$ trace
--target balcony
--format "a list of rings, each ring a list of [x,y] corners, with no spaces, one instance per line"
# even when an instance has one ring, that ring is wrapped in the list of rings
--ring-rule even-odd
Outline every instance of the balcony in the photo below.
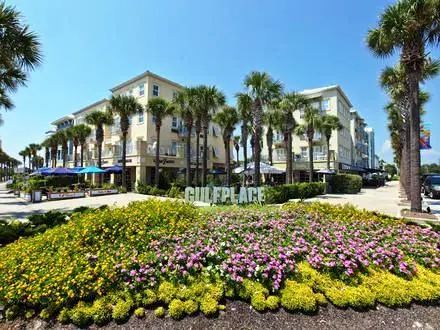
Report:
[[[313,153],[313,160],[316,161],[326,161],[327,159],[327,153],[321,153],[323,152],[318,153],[314,152],[316,153]],[[304,154],[300,155],[299,154],[300,158],[297,160],[299,161],[308,162],[309,160],[309,156]]]
[[[175,157],[182,158],[184,155],[184,149],[183,145],[177,144],[174,145],[162,146],[159,147],[159,155],[162,156]],[[153,156],[157,155],[156,154],[156,143],[149,143],[147,146],[147,154]]]

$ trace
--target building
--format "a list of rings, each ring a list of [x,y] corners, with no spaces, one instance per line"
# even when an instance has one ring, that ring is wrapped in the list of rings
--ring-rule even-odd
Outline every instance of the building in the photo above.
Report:
[[[341,123],[343,128],[339,131],[334,131],[331,137],[329,150],[327,150],[325,138],[322,134],[316,131],[313,139],[314,149],[313,157],[314,169],[318,170],[327,168],[327,154],[330,153],[330,168],[336,171],[358,173],[363,171],[363,168],[368,166],[368,148],[364,130],[366,126],[365,120],[359,115],[358,111],[352,110],[353,106],[349,99],[339,85],[334,85],[326,87],[306,90],[299,92],[311,100],[312,106],[320,110],[323,115],[326,114],[337,116]],[[293,135],[293,150],[294,156],[293,169],[296,180],[306,180],[308,177],[308,143],[305,136],[301,136]],[[278,131],[274,135],[273,162],[277,168],[285,169],[287,156],[285,152],[283,135]],[[294,119],[299,124],[303,123],[304,112],[300,110],[294,112]],[[266,145],[263,144],[263,159],[267,159],[268,150]]]
[[[374,169],[378,168],[378,164],[376,164],[375,143],[375,138],[374,129],[370,127],[366,127],[365,129],[365,133],[368,146],[368,161],[369,159],[368,166],[369,168]]]
[[[154,169],[156,148],[160,149],[160,161],[162,170],[175,177],[179,170],[185,168],[185,138],[188,134],[184,128],[182,120],[177,115],[164,119],[161,128],[160,147],[156,143],[155,118],[144,110],[130,118],[130,126],[127,138],[127,155],[126,160],[128,181],[133,188],[136,181],[151,183],[154,182]],[[183,86],[148,71],[110,89],[112,95],[133,95],[144,107],[152,97],[160,97],[170,101],[176,93],[183,89]],[[113,125],[104,127],[104,140],[102,148],[102,167],[108,167],[123,163],[121,158],[122,152],[121,145],[119,117],[115,116]],[[220,127],[212,122],[209,128],[208,145],[208,169],[225,167],[225,152]],[[74,125],[85,123],[85,116],[94,111],[106,111],[108,107],[108,99],[103,99],[96,102],[57,120],[52,123],[55,129],[62,129]],[[97,148],[94,127],[90,127],[94,130],[88,139],[84,152],[85,165],[97,165]],[[191,149],[192,167],[196,166],[195,131],[189,133],[193,136]],[[68,166],[73,167],[74,152],[69,146]],[[201,167],[203,149],[201,150],[199,166]],[[78,146],[78,159],[81,150]],[[59,166],[63,158],[59,157]]]

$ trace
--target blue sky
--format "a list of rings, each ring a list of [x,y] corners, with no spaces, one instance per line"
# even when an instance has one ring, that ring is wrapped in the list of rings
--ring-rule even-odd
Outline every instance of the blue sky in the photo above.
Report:
[[[383,66],[393,64],[393,59],[386,60],[375,58],[366,47],[364,40],[369,27],[374,26],[381,11],[391,1],[313,0],[276,0],[272,1],[254,0],[191,0],[149,1],[83,0],[67,1],[45,0],[36,1],[14,0],[6,3],[14,5],[22,12],[31,28],[40,35],[44,54],[44,64],[32,73],[27,87],[19,90],[13,97],[17,109],[2,115],[6,123],[0,129],[4,149],[14,157],[26,144],[42,141],[51,121],[110,95],[108,89],[136,75],[148,70],[185,85],[214,84],[224,91],[230,104],[234,104],[233,94],[242,90],[243,77],[252,70],[266,71],[284,83],[286,90],[299,90],[337,84],[342,87],[354,105],[376,131],[376,152],[387,160],[392,160],[386,127],[386,115],[382,108],[388,99],[378,84],[378,76]],[[435,129],[440,116],[437,110],[440,104],[440,77],[427,83],[424,88],[431,92],[432,98],[427,107],[426,121]],[[440,130],[432,132],[432,151],[421,151],[424,162],[438,162],[440,158]],[[431,53],[438,57],[437,50]]]

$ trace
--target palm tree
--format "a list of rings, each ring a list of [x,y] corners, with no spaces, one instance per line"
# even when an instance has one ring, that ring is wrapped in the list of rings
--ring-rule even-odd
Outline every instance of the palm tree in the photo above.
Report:
[[[203,134],[203,144],[202,167],[202,186],[206,186],[208,169],[207,170],[208,150],[208,134],[209,124],[217,108],[222,107],[225,103],[225,95],[214,86],[210,86],[200,85],[195,90],[195,114],[196,119],[195,123],[196,135],[197,140],[201,134],[196,132],[199,130],[198,121],[200,117],[201,127]],[[198,160],[197,158],[196,171],[196,182],[198,179]],[[196,140],[196,148],[198,151],[198,142]]]
[[[38,168],[38,165],[36,161],[37,154],[40,149],[41,151],[41,147],[40,145],[35,143],[31,143],[29,146],[29,148],[32,158],[32,170],[35,170],[33,169]]]
[[[191,99],[195,93],[194,88],[190,88],[186,87],[183,91],[178,92],[175,96],[173,100],[173,105],[176,109],[177,112],[183,120],[186,132],[186,145],[185,149],[186,169],[186,185],[190,187],[192,182],[191,177],[191,132],[194,122],[194,110],[192,107],[192,103]]]
[[[95,127],[95,138],[98,149],[98,167],[100,168],[102,165],[102,145],[104,138],[104,134],[103,125],[113,125],[113,118],[110,112],[95,111],[90,113],[85,117],[86,123]],[[101,176],[100,179],[101,182]]]
[[[80,166],[83,167],[84,163],[84,152],[87,138],[89,137],[92,131],[92,130],[88,125],[84,124],[80,124],[75,126],[74,125],[80,148],[81,148],[80,155]],[[75,149],[75,153],[76,155],[76,151]]]
[[[28,161],[29,169],[30,171],[32,167],[31,166],[31,162],[32,152],[30,148],[29,147],[28,145],[26,148],[25,146],[25,150],[24,148],[27,158],[28,156]]]
[[[260,144],[262,133],[263,113],[266,108],[273,100],[278,98],[282,93],[282,87],[281,83],[272,79],[269,74],[262,72],[256,72],[254,71],[245,77],[244,84],[247,89],[248,95],[252,98],[253,112],[253,128],[255,137],[254,172],[254,181],[256,186],[259,186],[261,181],[260,172],[261,144]]]
[[[320,128],[320,132],[324,135],[326,139],[327,149],[327,169],[330,169],[330,141],[332,134],[335,130],[338,131],[342,129],[343,127],[338,117],[333,115],[323,115],[321,124]]]
[[[26,161],[27,153],[25,149],[21,150],[18,154],[22,157],[23,161],[23,173],[25,173],[25,169]]]
[[[279,102],[275,102],[274,106],[271,107],[268,111],[264,113],[264,122],[267,127],[266,138],[266,142],[268,150],[268,160],[270,165],[273,165],[273,130],[278,129],[283,126],[284,119],[282,113],[278,107]]]
[[[309,182],[313,182],[313,175],[314,171],[313,164],[313,139],[316,132],[321,130],[322,121],[322,117],[319,110],[314,108],[310,105],[307,105],[304,109],[304,123],[300,125],[296,128],[296,134],[301,135],[305,134],[307,138],[308,142],[309,156]]]
[[[239,135],[235,135],[233,139],[234,147],[236,151],[237,159],[237,166],[241,165],[240,164],[239,158],[239,154],[241,138]]]
[[[159,181],[160,159],[160,132],[164,117],[165,118],[170,116],[174,113],[175,109],[169,102],[161,98],[157,97],[152,99],[148,101],[146,108],[147,112],[151,114],[155,119],[156,137],[155,174],[155,185],[159,187]]]
[[[40,48],[41,48],[37,35],[30,30],[28,25],[23,24],[21,14],[13,6],[8,6],[3,1],[0,5],[0,14],[1,28],[2,32],[0,38],[1,51],[0,52],[0,65],[2,73],[0,77],[0,106],[6,109],[10,109],[14,106],[8,94],[16,91],[19,86],[24,86],[28,78],[28,72],[41,63],[42,57]]]
[[[280,109],[282,110],[284,117],[284,137],[286,152],[286,184],[289,184],[293,182],[293,156],[292,135],[294,130],[297,125],[295,121],[293,116],[293,112],[300,109],[304,109],[309,103],[308,99],[304,96],[298,93],[291,92],[285,94],[280,102]]]
[[[128,131],[130,123],[130,117],[144,110],[141,104],[139,104],[134,96],[119,95],[117,96],[112,96],[109,102],[109,110],[112,114],[119,115],[120,119],[120,126],[122,137],[122,185],[125,189],[127,187],[126,178],[126,148]]]
[[[195,186],[199,186],[199,176],[200,148],[200,135],[202,131],[202,117],[204,114],[205,109],[199,104],[200,102],[199,100],[201,96],[201,92],[203,92],[203,87],[195,87],[194,92],[191,96],[189,102],[194,111],[194,125],[196,136],[196,155],[195,178]],[[204,169],[202,165],[202,172]]]
[[[68,146],[69,137],[68,134],[67,129],[63,129],[55,132],[52,136],[57,143],[57,145],[61,145],[61,147],[63,167],[66,167],[67,162]]]
[[[234,107],[224,106],[222,110],[215,115],[214,120],[222,129],[222,134],[224,142],[225,149],[226,169],[226,185],[229,187],[231,183],[231,164],[230,160],[231,152],[230,150],[231,140],[235,126],[239,121],[239,117],[237,111]]]
[[[243,164],[245,169],[247,169],[247,160],[248,162],[247,150],[249,126],[252,121],[252,101],[251,97],[247,94],[243,93],[237,93],[236,96],[237,102],[237,106],[240,122],[241,120],[241,141],[243,149]]]
[[[411,180],[411,211],[421,212],[421,187],[419,178],[420,174],[420,102],[419,98],[420,88],[419,84],[422,79],[422,75],[425,58],[425,48],[431,45],[436,46],[440,40],[440,13],[438,1],[424,0],[401,0],[395,4],[388,6],[379,18],[378,27],[370,30],[367,36],[367,44],[374,54],[381,57],[388,57],[393,55],[396,51],[400,50],[400,59],[406,75],[409,100],[410,146],[410,176],[416,180]]]
[[[45,148],[45,158],[44,156],[45,163],[45,167],[47,168],[49,163],[50,153],[50,147],[51,147],[49,138],[46,138],[41,144],[41,146]]]

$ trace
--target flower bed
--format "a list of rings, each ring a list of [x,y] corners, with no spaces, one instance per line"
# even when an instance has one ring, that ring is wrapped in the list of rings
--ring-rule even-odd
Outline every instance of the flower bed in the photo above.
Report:
[[[414,301],[436,303],[440,301],[440,233],[430,229],[406,225],[394,219],[369,212],[362,212],[350,207],[337,207],[324,204],[287,204],[282,211],[271,208],[232,208],[228,211],[203,213],[189,205],[178,202],[160,202],[151,200],[132,204],[126,208],[100,211],[74,216],[70,222],[31,239],[20,240],[0,250],[0,298],[8,307],[7,317],[36,310],[45,318],[57,316],[59,320],[83,326],[93,322],[101,324],[113,319],[122,323],[135,308],[156,306],[156,316],[163,316],[165,306],[170,317],[178,318],[200,311],[207,315],[214,315],[224,307],[224,298],[248,300],[256,311],[275,310],[281,306],[287,310],[311,312],[329,301],[338,307],[369,308],[379,303],[394,307],[406,305]]]

